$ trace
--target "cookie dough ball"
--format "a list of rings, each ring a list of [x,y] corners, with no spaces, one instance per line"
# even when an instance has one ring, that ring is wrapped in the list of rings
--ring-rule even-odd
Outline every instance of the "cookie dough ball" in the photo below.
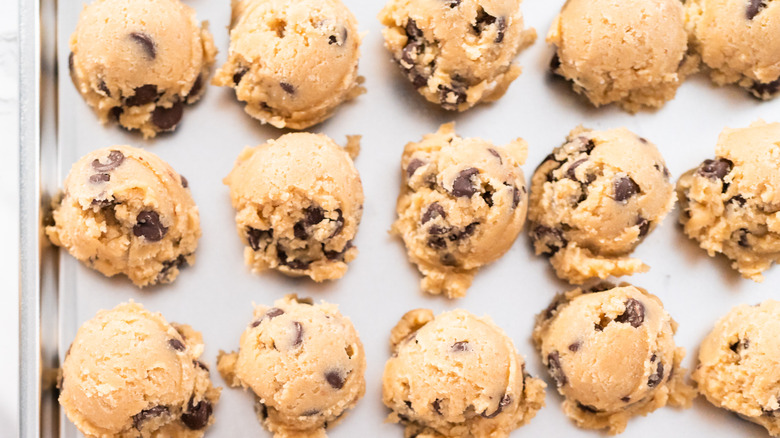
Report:
[[[122,273],[140,287],[172,282],[185,264],[192,265],[195,259],[194,255],[201,233],[198,210],[189,191],[187,180],[176,172],[164,161],[150,152],[128,146],[114,146],[89,153],[74,164],[64,184],[64,191],[53,203],[53,225],[47,227],[46,232],[52,243],[68,250],[70,254],[88,266],[109,277]]]
[[[246,263],[258,272],[271,268],[291,276],[308,276],[316,281],[339,279],[347,272],[348,265],[357,255],[357,248],[352,245],[362,216],[364,197],[360,177],[348,153],[324,134],[292,133],[254,148],[246,148],[239,156],[234,168],[223,182],[229,186],[232,203],[237,212],[236,219],[239,234],[244,242]],[[358,137],[351,137],[348,149],[356,145]]]
[[[82,11],[75,31],[71,38],[69,64],[71,77],[76,87],[88,104],[96,110],[101,121],[117,120],[124,128],[140,130],[145,137],[154,137],[158,132],[174,130],[182,117],[184,104],[195,103],[205,90],[210,70],[215,60],[216,50],[206,24],[196,21],[195,11],[178,0],[96,0]]]
[[[406,428],[406,437],[486,437],[505,438],[514,430],[530,421],[544,405],[545,383],[526,374],[524,360],[518,353],[509,337],[487,317],[479,318],[464,310],[446,312],[434,318],[433,313],[425,308],[407,312],[392,331],[391,340],[393,354],[386,365],[383,378],[383,402],[393,411],[388,418],[393,422],[401,422]]]
[[[703,62],[709,67],[712,79],[717,85],[738,84],[760,99],[769,99],[777,96],[780,91],[780,3],[769,0],[688,0],[686,4],[687,23],[696,49],[701,56]]]
[[[588,429],[607,429],[610,434],[622,433],[630,417],[647,414],[666,405],[689,407],[696,392],[684,382],[685,370],[679,366],[685,354],[684,349],[676,347],[673,337],[678,324],[667,314],[658,298],[644,290],[624,283],[619,287],[604,283],[587,290],[577,289],[558,296],[546,310],[537,316],[533,339],[550,374],[564,400],[563,407],[566,414],[580,427]]]
[[[407,144],[402,159],[403,184],[397,203],[397,219],[391,231],[403,239],[410,259],[425,277],[421,283],[422,289],[431,294],[444,294],[450,298],[463,297],[479,268],[498,259],[511,247],[524,224],[527,207],[527,192],[522,171],[519,166],[524,163],[527,153],[526,143],[520,139],[503,147],[494,146],[490,142],[476,138],[463,139],[455,134],[453,123],[441,125],[438,132],[424,136],[421,142]]]
[[[624,128],[602,131],[592,131],[578,127],[569,134],[566,143],[555,149],[536,170],[532,178],[529,217],[531,224],[530,232],[536,253],[549,257],[558,277],[574,284],[581,284],[591,278],[628,275],[649,269],[640,260],[628,257],[634,249],[662,220],[672,208],[676,200],[674,187],[662,156],[654,145]]]
[[[340,0],[236,0],[233,4],[228,61],[218,70],[213,81],[213,85],[234,87],[238,100],[246,103],[245,111],[254,118],[279,128],[304,129],[328,119],[340,104],[356,97],[366,91],[359,85],[363,78],[358,76],[359,47],[361,40],[355,17]]]
[[[492,102],[503,96],[509,86],[521,73],[521,68],[512,62],[520,51],[532,44],[536,37],[534,29],[525,29],[519,0],[390,0],[381,12],[379,18],[385,28],[383,32],[385,44],[402,71],[417,90],[428,100],[447,110],[464,111],[481,102]]]
[[[741,417],[765,427],[772,436],[780,436],[780,399],[778,395],[780,376],[780,368],[777,363],[780,352],[780,303],[771,299],[757,306],[741,305],[731,310],[725,317],[718,321],[713,330],[704,340],[699,350],[699,363],[692,377],[697,382],[699,391],[714,405],[735,412]]]
[[[201,334],[186,325],[170,324],[158,313],[153,313],[130,301],[111,310],[103,311],[82,325],[66,354],[61,370],[59,402],[67,416],[83,434],[89,437],[176,437],[195,438],[203,436],[206,428],[214,422],[212,414],[221,390],[213,387],[207,366],[198,360],[204,349]]]
[[[625,110],[635,112],[644,107],[659,108],[674,97],[677,89],[686,76],[697,69],[698,59],[686,57],[688,41],[684,23],[684,10],[680,0],[568,0],[553,23],[546,40],[557,48],[551,64],[552,71],[570,81],[575,92],[583,94],[596,106],[616,103]]]
[[[348,410],[353,408],[365,392],[365,375],[366,361],[362,343],[350,320],[339,312],[336,306],[328,303],[314,304],[311,299],[299,299],[293,294],[275,302],[273,307],[259,305],[255,308],[253,321],[242,335],[238,353],[220,354],[218,368],[224,379],[233,387],[241,386],[252,390],[257,398],[257,414],[260,421],[278,438],[298,436],[325,437],[324,429],[338,422]]]
[[[762,272],[780,259],[780,155],[777,148],[780,143],[780,123],[766,123],[759,121],[746,128],[724,130],[719,137],[715,160],[705,160],[698,168],[690,170],[679,179],[677,187],[682,209],[680,220],[687,235],[696,241],[711,257],[721,252],[732,261],[732,266],[744,277],[759,281],[763,280]]]

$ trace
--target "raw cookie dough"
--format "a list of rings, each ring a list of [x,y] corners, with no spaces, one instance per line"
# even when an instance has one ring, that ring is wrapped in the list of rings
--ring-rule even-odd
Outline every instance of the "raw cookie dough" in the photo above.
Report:
[[[687,57],[688,39],[685,28],[683,6],[679,0],[568,0],[549,30],[547,41],[557,48],[551,64],[552,71],[570,81],[575,92],[584,94],[596,107],[616,102],[624,110],[635,112],[644,107],[659,108],[674,97],[677,89],[686,76],[697,69],[698,61],[697,57]]]
[[[201,235],[198,209],[191,196],[186,179],[177,173],[164,161],[150,152],[128,146],[114,146],[89,153],[74,164],[64,184],[64,191],[53,203],[53,225],[46,227],[46,233],[53,244],[67,249],[72,256],[108,277],[122,273],[140,287],[172,282],[185,264],[192,265],[195,259],[194,253]]]
[[[407,143],[402,158],[403,183],[397,203],[398,218],[390,231],[404,240],[410,260],[417,265],[424,277],[421,283],[422,290],[432,294],[445,294],[448,298],[463,297],[479,268],[500,258],[513,244],[525,221],[527,206],[527,191],[521,166],[527,157],[527,144],[519,139],[503,147],[494,146],[490,142],[476,138],[463,139],[455,134],[453,122],[441,126],[436,133],[427,135],[418,143]]]
[[[566,143],[556,149],[537,168],[532,178],[529,215],[531,235],[536,253],[548,256],[557,276],[574,284],[581,284],[590,278],[629,275],[649,269],[642,261],[628,256],[635,248],[662,220],[673,207],[676,197],[663,157],[654,145],[624,128],[601,131],[592,131],[579,127],[569,134]]]
[[[161,438],[170,437],[193,438],[202,437],[206,428],[214,422],[212,411],[219,398],[220,389],[213,387],[207,366],[198,360],[204,349],[202,335],[187,325],[170,324],[159,314],[145,310],[141,305],[132,302],[118,305],[114,310],[104,310],[82,325],[65,356],[60,376],[60,391],[59,402],[68,417],[86,437],[146,438],[150,437]]]
[[[210,70],[215,60],[216,50],[206,22],[202,24],[197,21],[194,10],[178,0],[96,0],[82,10],[76,30],[70,40],[69,68],[73,82],[88,104],[96,110],[101,121],[117,120],[124,128],[140,130],[145,137],[154,137],[158,132],[174,130],[182,117],[183,105],[196,102],[205,90]]]
[[[588,429],[608,429],[609,434],[618,434],[624,430],[630,417],[644,415],[668,404],[677,407],[689,407],[696,392],[684,382],[685,369],[679,367],[685,353],[683,348],[676,347],[673,337],[678,324],[667,314],[658,298],[644,290],[625,283],[617,287],[605,282],[587,290],[577,289],[558,296],[547,309],[537,316],[533,339],[550,374],[564,400],[563,407],[566,414],[580,427]]]
[[[680,220],[687,235],[693,239],[712,256],[721,253],[731,259],[732,265],[742,276],[759,282],[763,280],[762,272],[780,259],[780,123],[765,123],[759,120],[747,128],[723,130],[718,141],[715,160],[706,160],[698,167],[684,174],[678,181],[677,188],[681,206]]]
[[[257,397],[257,415],[262,424],[278,438],[295,437],[326,437],[325,430],[339,421],[348,410],[353,408],[365,392],[365,375],[366,362],[363,346],[351,321],[340,313],[335,305],[326,303],[314,304],[311,299],[298,299],[294,294],[274,302],[274,307],[260,305],[255,308],[253,321],[241,336],[239,353],[220,353],[218,368],[224,379],[232,386],[250,388]]]
[[[692,376],[698,385],[698,390],[714,405],[735,412],[741,417],[765,427],[772,436],[780,436],[780,369],[777,362],[780,355],[780,301],[769,300],[757,306],[740,305],[733,309],[715,325],[714,329],[704,340],[699,351],[699,363]]]
[[[247,148],[239,155],[234,168],[223,182],[229,186],[232,203],[237,212],[236,217],[238,232],[245,244],[245,260],[257,273],[270,268],[291,276],[308,276],[317,282],[341,278],[347,271],[348,265],[357,255],[357,249],[352,243],[362,217],[364,196],[359,174],[347,152],[324,134],[292,133],[253,148]],[[358,137],[350,137],[348,149],[356,145]]]
[[[359,47],[361,40],[355,17],[340,0],[235,0],[233,4],[228,61],[216,73],[212,84],[234,88],[238,99],[246,103],[245,111],[254,118],[279,128],[304,129],[328,119],[340,104],[366,92],[359,84],[364,80],[358,74]]]
[[[532,29],[525,29],[519,0],[390,0],[378,16],[385,28],[383,32],[386,46],[401,69],[416,89],[429,101],[441,105],[443,109],[463,111],[481,102],[492,102],[503,96],[509,86],[521,73],[521,67],[512,63],[517,54],[536,40],[536,32]]]
[[[389,421],[402,423],[406,429],[405,436],[427,438],[483,437],[502,438],[508,437],[511,431],[529,422],[544,405],[545,385],[540,379],[534,378],[526,373],[524,360],[518,353],[509,337],[487,317],[479,318],[464,310],[446,312],[436,317],[428,309],[416,309],[405,314],[391,333],[392,356],[386,364],[383,379],[383,401],[392,411]]]
[[[770,99],[777,96],[780,91],[780,2],[769,0],[688,0],[686,4],[686,19],[692,37],[693,45],[701,56],[703,62],[709,67],[712,79],[717,85],[738,84],[760,99]]]

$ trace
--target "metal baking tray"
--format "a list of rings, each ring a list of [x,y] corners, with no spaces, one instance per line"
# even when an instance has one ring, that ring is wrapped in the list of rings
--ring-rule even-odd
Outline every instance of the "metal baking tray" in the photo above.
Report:
[[[67,74],[68,42],[84,0],[21,0],[21,339],[21,438],[81,436],[58,409],[52,375],[80,324],[100,310],[133,299],[173,321],[187,323],[203,333],[206,346],[204,360],[213,366],[219,350],[234,350],[251,314],[253,302],[268,303],[292,292],[340,304],[341,311],[352,319],[365,344],[368,362],[366,396],[342,423],[328,432],[333,437],[402,437],[402,427],[383,422],[387,412],[381,402],[381,373],[389,353],[388,334],[403,312],[420,306],[440,311],[462,307],[478,315],[489,314],[514,340],[533,374],[542,376],[550,383],[530,340],[534,315],[546,307],[555,293],[569,288],[555,278],[545,259],[534,257],[525,231],[504,258],[479,272],[466,298],[455,301],[423,295],[418,288],[419,274],[406,258],[402,243],[388,235],[400,180],[399,161],[404,144],[435,130],[442,123],[455,120],[460,135],[482,137],[501,145],[521,136],[531,144],[525,177],[578,124],[598,129],[625,126],[658,144],[674,177],[713,155],[716,138],[723,126],[743,127],[757,119],[780,120],[780,101],[760,103],[734,87],[715,88],[703,74],[692,78],[680,88],[677,98],[660,110],[630,115],[611,107],[596,110],[574,95],[565,83],[550,78],[546,70],[552,53],[543,38],[563,1],[528,1],[522,6],[528,23],[541,34],[536,43],[517,58],[525,70],[501,101],[458,114],[441,111],[418,97],[393,64],[382,44],[381,29],[376,17],[385,0],[345,0],[367,33],[363,41],[360,73],[366,77],[368,93],[343,106],[330,121],[312,128],[344,143],[348,134],[362,134],[362,152],[355,162],[363,178],[366,200],[362,226],[355,242],[361,253],[342,280],[321,284],[271,273],[255,276],[244,264],[226,187],[221,183],[242,147],[260,144],[283,133],[249,118],[230,90],[210,86],[202,102],[188,108],[177,132],[147,141],[114,125],[102,126],[77,93]],[[140,291],[124,278],[106,278],[48,244],[41,230],[52,198],[73,162],[88,151],[113,144],[130,144],[154,151],[189,179],[193,195],[200,208],[203,232],[195,266],[184,270],[174,284]],[[769,271],[762,285],[738,277],[723,258],[711,259],[680,232],[676,210],[634,253],[653,268],[628,280],[658,295],[680,326],[675,340],[689,351],[683,364],[691,369],[698,345],[714,322],[737,303],[755,303],[777,296],[780,267]],[[766,436],[764,430],[699,400],[691,410],[661,409],[648,416],[631,420],[623,436]],[[206,434],[213,437],[270,436],[255,419],[251,394],[226,388],[215,412],[217,422]],[[513,436],[552,434],[570,437],[594,436],[594,432],[580,431],[563,415],[558,394],[548,387],[546,408]],[[186,0],[211,27],[219,50],[218,64],[226,60],[230,1]],[[225,387],[221,377],[213,372],[215,384]]]

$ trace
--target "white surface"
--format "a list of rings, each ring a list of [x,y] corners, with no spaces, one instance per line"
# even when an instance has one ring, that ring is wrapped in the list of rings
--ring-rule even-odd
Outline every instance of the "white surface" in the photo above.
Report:
[[[554,294],[568,287],[555,279],[546,260],[533,256],[525,231],[513,248],[498,262],[480,271],[467,297],[455,302],[424,296],[418,289],[419,274],[407,261],[402,243],[386,234],[394,218],[394,203],[400,176],[398,161],[404,144],[454,119],[460,135],[484,137],[500,144],[522,135],[531,145],[525,176],[579,123],[594,128],[625,126],[658,144],[674,177],[712,156],[717,135],[724,126],[744,126],[758,118],[777,119],[780,102],[759,103],[735,88],[714,89],[702,75],[690,80],[662,111],[631,116],[613,108],[597,110],[583,104],[561,81],[549,81],[546,70],[552,52],[542,40],[562,1],[528,1],[523,7],[529,24],[536,27],[542,38],[518,58],[526,70],[500,102],[458,114],[441,112],[414,93],[384,50],[376,16],[384,0],[345,0],[368,33],[362,45],[361,72],[367,79],[368,93],[342,108],[331,121],[314,128],[343,143],[346,134],[363,134],[362,154],[355,162],[362,175],[366,194],[365,214],[356,243],[361,253],[342,280],[321,285],[304,280],[292,280],[276,274],[252,275],[242,263],[242,246],[236,234],[226,188],[221,183],[241,149],[281,134],[248,118],[229,90],[210,87],[204,101],[188,109],[178,132],[147,142],[114,126],[101,127],[65,75],[60,79],[61,181],[76,158],[93,149],[122,142],[143,146],[163,157],[189,179],[196,202],[200,205],[203,232],[196,266],[184,271],[174,285],[138,292],[124,278],[108,279],[83,267],[66,255],[61,258],[62,324],[61,352],[70,342],[78,326],[97,311],[133,298],[172,320],[188,323],[203,332],[206,343],[205,361],[213,366],[218,350],[233,350],[251,315],[251,302],[269,303],[290,291],[334,302],[354,321],[366,347],[369,362],[367,395],[343,423],[329,432],[332,437],[376,436],[402,437],[401,426],[382,423],[387,410],[381,405],[380,378],[388,352],[388,332],[406,310],[428,306],[437,312],[461,306],[479,315],[488,313],[515,340],[532,373],[547,378],[530,340],[534,315],[546,307]],[[630,280],[660,296],[680,325],[676,340],[690,352],[684,364],[691,368],[697,345],[718,317],[740,302],[755,303],[774,296],[780,269],[770,271],[763,285],[740,279],[722,258],[712,260],[680,233],[674,212],[635,253],[653,267],[651,271]],[[698,400],[694,409],[683,411],[667,408],[631,421],[623,437],[680,436],[682,430],[708,437],[765,436],[761,429]],[[216,410],[217,422],[209,436],[268,436],[255,421],[250,395],[227,387]],[[592,432],[578,431],[562,413],[558,393],[548,388],[547,405],[532,422],[514,435],[537,436],[554,432],[564,436],[595,436]],[[210,20],[220,52],[218,63],[226,59],[229,1],[190,0],[202,19]],[[74,27],[82,0],[59,0],[60,71],[67,71],[67,40]],[[78,436],[73,426],[64,421],[64,437]],[[218,374],[212,373],[217,384],[225,386]]]
[[[3,151],[0,160],[0,229],[2,233],[0,240],[0,349],[3,353],[3,358],[0,362],[0,406],[0,423],[3,437],[17,437],[18,399],[18,212],[18,138],[17,71],[18,67],[17,54],[17,3],[13,0],[7,0],[0,3],[0,131],[2,135],[0,142]]]

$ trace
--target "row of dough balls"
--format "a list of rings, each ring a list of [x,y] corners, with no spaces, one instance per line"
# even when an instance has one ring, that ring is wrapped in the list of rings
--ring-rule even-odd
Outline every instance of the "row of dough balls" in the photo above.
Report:
[[[777,152],[780,124],[757,122],[747,128],[723,130],[715,155],[679,178],[676,191],[661,153],[651,142],[623,128],[598,132],[578,127],[534,170],[529,199],[521,166],[526,161],[527,147],[521,139],[500,147],[478,138],[460,138],[449,123],[437,131],[406,145],[401,161],[402,181],[392,233],[403,239],[409,257],[423,275],[422,290],[452,298],[464,296],[478,269],[500,258],[514,243],[529,216],[529,233],[537,254],[547,256],[557,275],[572,284],[647,271],[649,267],[630,254],[672,209],[679,197],[682,208],[680,219],[686,233],[712,256],[722,252],[743,276],[761,282],[763,272],[780,258],[780,157]],[[349,154],[358,155],[359,139],[353,136],[344,149],[323,134],[293,133],[241,152],[231,173],[225,179],[236,214],[237,231],[243,242],[246,263],[256,272],[273,269],[292,276],[307,276],[318,282],[341,278],[358,252],[353,243],[362,217],[364,197],[360,177]],[[53,202],[53,224],[45,228],[50,240],[92,268],[108,276],[125,273],[139,287],[173,281],[186,263],[191,265],[201,232],[198,210],[189,191],[189,183],[156,155],[130,146],[117,146],[90,152],[73,165],[62,192]]]
[[[764,0],[689,0],[685,6],[678,0],[568,0],[546,38],[557,49],[550,66],[553,72],[572,82],[573,90],[586,96],[596,106],[615,103],[632,112],[644,107],[659,107],[673,97],[684,78],[697,70],[702,59],[716,84],[737,83],[761,99],[773,98],[780,88],[780,5]],[[177,0],[96,0],[83,10],[70,43],[69,67],[72,80],[88,104],[96,110],[101,121],[117,120],[124,128],[140,130],[146,138],[175,128],[183,116],[183,104],[196,102],[205,91],[217,51],[207,25],[196,20],[194,10]],[[233,2],[228,59],[211,80],[212,85],[231,87],[252,117],[279,128],[304,129],[327,119],[340,104],[365,92],[358,71],[360,36],[354,16],[339,0],[240,0]],[[379,14],[386,45],[405,76],[426,99],[448,110],[464,111],[478,103],[498,100],[522,71],[513,58],[537,38],[534,29],[525,29],[519,0],[391,0]]]
[[[630,417],[647,414],[663,406],[689,407],[697,391],[685,381],[686,370],[679,366],[685,353],[672,338],[678,326],[655,295],[626,283],[618,287],[603,284],[589,289],[577,289],[557,296],[550,306],[537,316],[532,339],[559,393],[564,397],[563,410],[580,428],[605,429],[611,434],[623,432]],[[208,366],[199,360],[204,348],[201,334],[186,325],[172,323],[132,302],[98,314],[80,328],[64,359],[59,381],[61,405],[70,420],[88,437],[117,437],[160,436],[201,437],[214,420],[213,413],[221,393],[210,380]],[[430,310],[418,309],[405,314],[390,334],[392,355],[386,364],[382,382],[384,403],[392,412],[387,419],[405,426],[407,437],[508,437],[511,431],[529,422],[544,405],[546,383],[529,375],[510,337],[487,317],[477,317],[462,309],[434,316]],[[325,429],[334,425],[364,396],[366,360],[361,340],[349,319],[340,314],[336,306],[290,295],[270,306],[258,305],[240,340],[238,352],[218,354],[217,367],[227,385],[249,389],[255,394],[257,419],[278,438],[296,436],[325,437]],[[698,364],[692,376],[700,392],[712,403],[765,427],[774,436],[780,436],[780,406],[777,395],[780,370],[776,365],[780,327],[780,302],[770,300],[758,306],[740,305],[719,321],[701,345]]]

